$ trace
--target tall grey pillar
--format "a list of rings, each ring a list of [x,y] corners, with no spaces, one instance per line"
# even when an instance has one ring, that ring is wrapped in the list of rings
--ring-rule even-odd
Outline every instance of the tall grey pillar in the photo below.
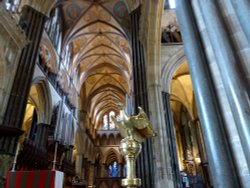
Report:
[[[247,38],[250,44],[250,26],[249,22],[250,16],[250,1],[248,0],[231,0],[231,2],[235,9],[236,13],[238,16],[240,22],[245,34],[246,34]]]
[[[242,71],[241,64],[237,55],[232,47],[232,42],[228,33],[224,22],[222,16],[217,8],[217,2],[214,0],[206,1],[208,0],[200,0],[200,5],[203,15],[205,23],[207,27],[209,37],[217,60],[219,69],[224,74],[221,74],[226,93],[228,97],[230,106],[233,112],[234,117],[236,122],[237,128],[241,136],[240,137],[244,152],[246,156],[250,156],[250,128],[249,124],[250,120],[250,88],[246,76]],[[247,157],[248,166],[250,166],[250,157]]]
[[[180,24],[185,49],[189,64],[190,73],[192,78],[192,82],[194,87],[194,91],[197,102],[197,105],[202,127],[207,154],[210,172],[212,179],[213,187],[226,188],[224,187],[230,188],[239,187],[238,180],[235,174],[235,171],[223,128],[223,122],[220,115],[220,111],[218,108],[218,102],[215,93],[209,69],[201,40],[192,10],[190,1],[184,0],[179,0],[177,3],[177,17]]]

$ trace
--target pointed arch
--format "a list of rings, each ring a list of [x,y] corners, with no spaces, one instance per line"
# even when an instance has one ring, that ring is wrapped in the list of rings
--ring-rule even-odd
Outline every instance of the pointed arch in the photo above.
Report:
[[[52,112],[52,103],[51,92],[49,87],[48,82],[45,77],[37,77],[33,79],[32,84],[31,91],[32,93],[32,88],[33,86],[36,91],[38,96],[38,98],[35,98],[31,96],[31,92],[29,97],[34,101],[35,99],[35,103],[40,106],[37,106],[38,114],[38,122],[41,123],[51,124]]]

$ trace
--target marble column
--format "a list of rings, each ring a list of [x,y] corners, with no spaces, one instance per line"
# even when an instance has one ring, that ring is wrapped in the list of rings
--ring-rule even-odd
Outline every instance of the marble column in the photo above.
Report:
[[[147,114],[149,114],[148,102],[147,85],[146,76],[145,61],[144,56],[143,47],[139,39],[139,31],[140,7],[130,13],[131,20],[131,24],[132,50],[133,70],[134,92],[134,108],[135,106],[134,113],[137,114],[138,112],[138,106],[142,107]],[[142,182],[142,187],[147,188],[154,188],[154,173],[153,175],[154,169],[153,163],[152,144],[152,139],[147,139],[142,145],[142,150],[137,160],[138,178],[141,178]]]
[[[8,134],[12,134],[16,132],[21,130],[23,120],[25,112],[25,109],[28,97],[35,65],[38,52],[39,45],[41,38],[46,17],[45,15],[28,6],[24,6],[22,11],[20,20],[19,24],[24,31],[29,42],[23,49],[19,58],[17,61],[17,69],[15,75],[13,75],[14,78],[13,83],[8,101],[6,103],[6,109],[3,116],[2,125],[9,128]],[[16,148],[18,140],[18,136],[7,136],[5,135],[0,137],[0,149],[1,153],[0,157],[7,155],[9,155],[9,158],[14,155]]]
[[[246,36],[250,44],[250,26],[249,22],[250,14],[250,1],[248,0],[230,0],[235,10],[237,15]]]
[[[18,63],[18,67],[16,73],[13,84],[10,97],[9,98],[6,110],[3,120],[3,124],[9,126],[17,128],[21,128],[25,112],[25,109],[31,85],[32,78],[38,53],[39,45],[42,36],[44,23],[45,23],[46,17],[45,15],[28,6],[25,6],[22,11],[22,14],[20,20],[20,25],[24,30],[29,41],[28,45],[22,50],[21,56]],[[16,138],[12,139],[6,139],[4,143],[9,146],[5,150],[5,152],[10,153],[14,153],[16,142]]]
[[[212,0],[208,1],[204,0],[199,1],[204,20],[207,27],[208,33],[212,46],[214,50],[215,56],[218,62],[218,66],[221,72],[223,72],[222,76],[222,80],[224,84],[226,93],[228,97],[230,106],[233,112],[234,118],[236,122],[237,128],[239,132],[243,150],[246,156],[250,156],[250,128],[249,124],[250,120],[250,87],[245,74],[242,71],[242,69],[239,57],[235,52],[235,50],[232,45],[232,42],[229,35],[224,22],[216,1]],[[248,166],[250,166],[250,157],[247,157]]]
[[[192,0],[192,6],[194,10],[199,29],[207,56],[209,62],[209,66],[215,87],[216,91],[217,98],[219,99],[220,107],[225,124],[224,124],[227,135],[229,142],[230,147],[232,151],[232,155],[237,169],[237,174],[241,182],[242,187],[249,187],[249,176],[250,178],[249,168],[246,161],[247,156],[244,153],[240,138],[235,121],[232,110],[229,104],[229,100],[226,94],[225,88],[220,75],[224,72],[220,72],[217,61],[214,54],[214,50],[212,48],[210,40],[208,36],[207,28],[204,21],[199,3],[199,0]],[[233,10],[227,10],[233,8],[229,5],[231,1],[222,0],[224,1],[220,1],[223,6],[223,11],[221,7],[221,12],[228,12],[224,18],[229,20],[227,21],[232,21],[237,22]],[[238,34],[233,34],[237,36],[242,35],[241,28],[236,27],[238,28],[230,29]],[[238,45],[239,50],[238,51],[239,54],[242,51],[247,52],[246,45]],[[232,27],[238,23],[234,23],[234,25],[228,24],[227,25]]]
[[[249,24],[245,25],[241,25],[243,24],[238,20],[240,19],[244,19],[248,20],[248,18],[246,18],[250,16],[250,9],[247,16],[247,13],[243,18],[239,18],[235,12],[235,8],[231,2],[232,1],[225,0],[221,0],[217,2],[216,2],[220,13],[222,16],[223,21],[225,24],[227,33],[229,37],[232,42],[231,43],[234,53],[237,55],[238,59],[238,63],[240,64],[241,72],[246,75],[248,83],[250,83],[250,68],[249,64],[250,54],[250,40],[245,33],[243,28],[247,26],[249,29]],[[237,2],[237,4],[241,4],[244,0],[241,0]],[[250,29],[249,30],[250,33]]]
[[[190,1],[184,0],[179,0],[177,3],[177,17],[180,24],[185,50],[189,63],[189,67],[195,94],[197,105],[202,127],[205,143],[209,165],[210,174],[212,178],[213,186],[222,188],[226,187],[228,188],[239,187],[238,181],[230,153],[225,133],[223,129],[223,122],[221,118],[220,111],[213,84],[209,70],[207,59],[203,50],[203,46],[196,22],[194,16]]]

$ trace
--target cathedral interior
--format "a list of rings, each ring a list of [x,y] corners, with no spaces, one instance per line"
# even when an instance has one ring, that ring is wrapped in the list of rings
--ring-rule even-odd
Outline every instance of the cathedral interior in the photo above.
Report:
[[[122,104],[126,113],[130,115],[137,115],[141,106],[148,116],[157,135],[143,142],[141,152],[136,161],[136,176],[141,179],[141,188],[249,188],[250,182],[250,0],[86,0],[0,0],[0,188],[78,188],[120,188],[122,179],[126,177],[128,168],[126,162],[119,149],[120,142],[123,138],[111,117],[120,118],[118,105]],[[49,183],[54,178],[56,182]]]

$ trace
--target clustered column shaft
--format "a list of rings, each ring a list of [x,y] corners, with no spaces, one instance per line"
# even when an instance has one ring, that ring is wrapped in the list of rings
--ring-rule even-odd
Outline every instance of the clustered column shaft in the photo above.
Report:
[[[220,115],[220,110],[218,107],[218,102],[216,99],[215,91],[213,86],[212,81],[207,62],[206,56],[203,50],[203,46],[195,19],[191,5],[190,1],[183,0],[179,0],[177,6],[177,15],[180,25],[181,29],[187,57],[189,61],[189,68],[193,83],[195,96],[197,101],[203,132],[206,148],[209,165],[210,170],[214,186],[217,187],[226,187],[231,188],[239,186],[237,176],[236,178],[234,167],[227,142],[225,133],[223,129],[223,122]]]

